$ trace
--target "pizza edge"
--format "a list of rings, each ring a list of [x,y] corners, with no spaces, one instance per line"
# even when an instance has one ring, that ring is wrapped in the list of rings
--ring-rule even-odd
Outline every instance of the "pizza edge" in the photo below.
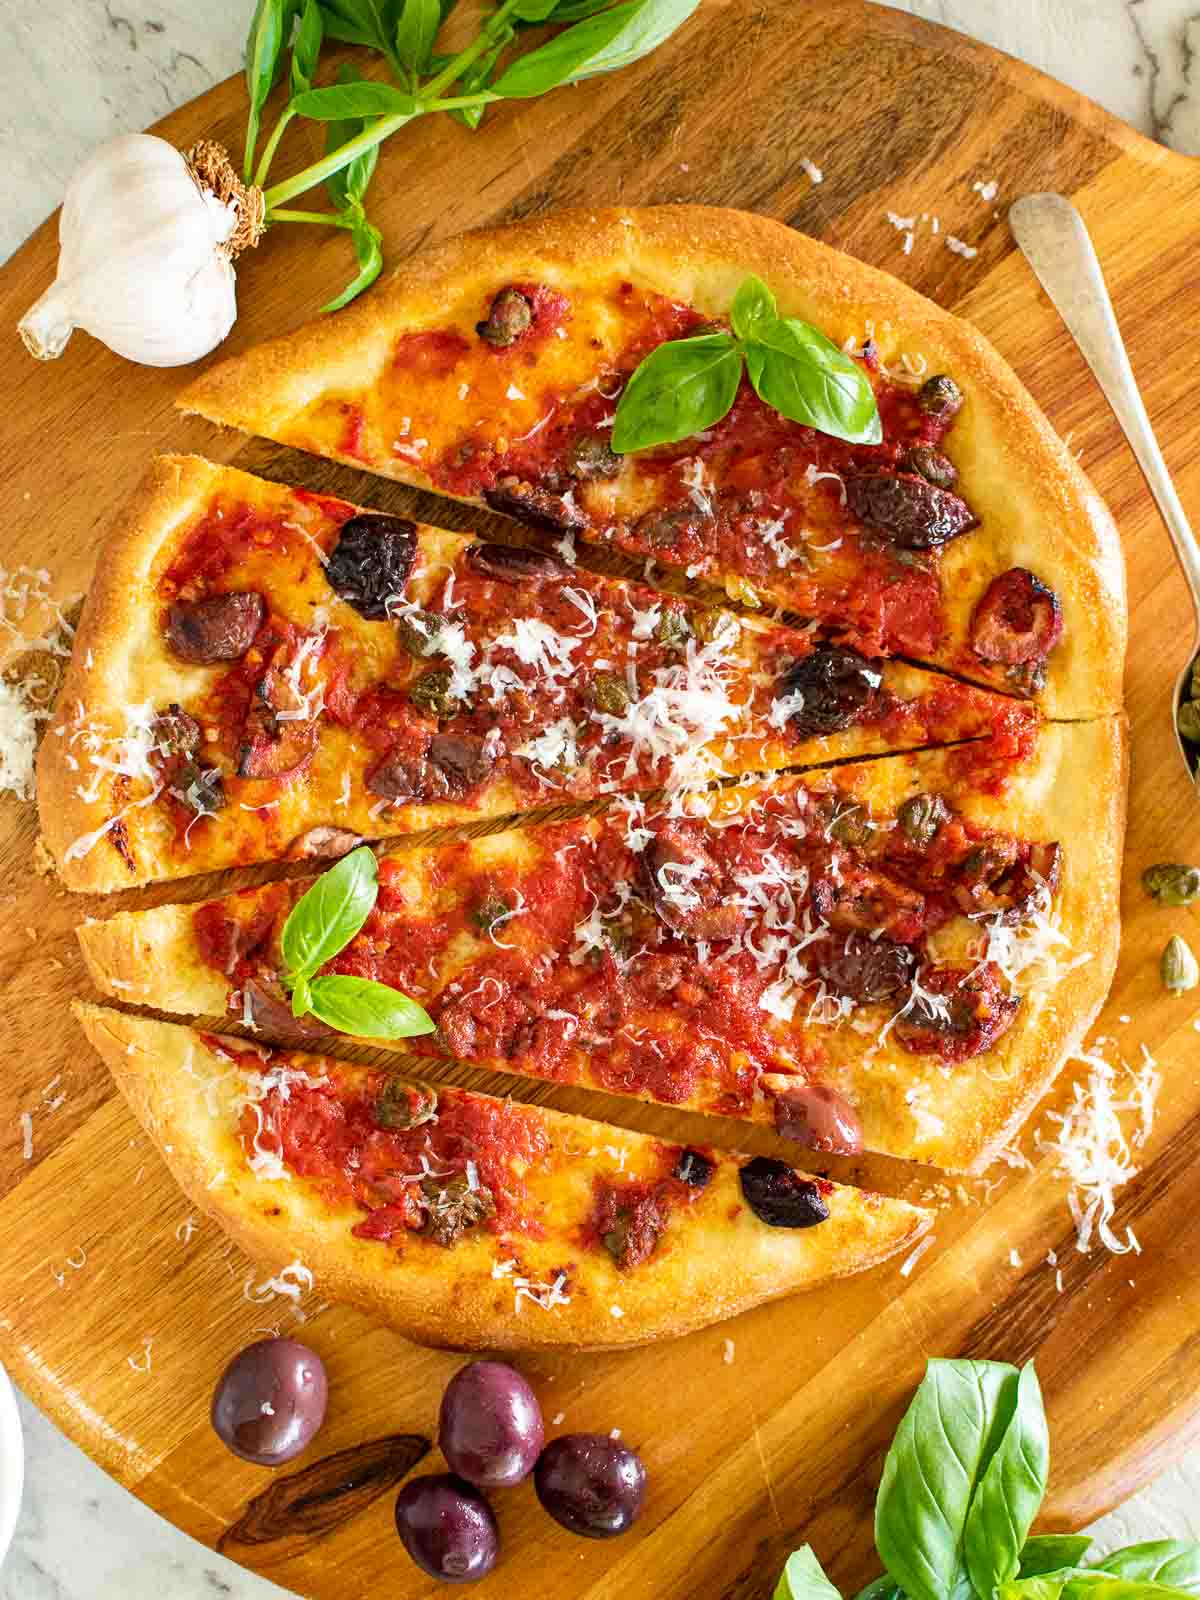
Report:
[[[345,1233],[340,1221],[332,1223],[302,1182],[270,1183],[244,1170],[229,1173],[217,1119],[203,1110],[204,1093],[184,1068],[213,1059],[192,1029],[75,1002],[74,1013],[183,1192],[253,1259],[277,1268],[298,1260],[311,1270],[320,1295],[372,1311],[415,1342],[456,1349],[617,1349],[682,1335],[772,1299],[864,1271],[916,1242],[932,1225],[933,1213],[900,1200],[835,1185],[830,1221],[800,1233],[755,1227],[748,1236],[737,1220],[678,1227],[679,1250],[666,1252],[640,1280],[598,1261],[578,1278],[585,1291],[550,1313],[507,1305],[513,1286],[492,1276],[492,1234],[462,1240],[451,1253],[402,1255]],[[531,1109],[553,1130],[583,1129],[630,1149],[644,1147],[645,1136],[543,1108]],[[728,1185],[733,1174],[729,1161],[719,1165],[715,1181]],[[759,1239],[762,1249],[747,1249],[747,1237]],[[610,1306],[619,1301],[623,1316],[613,1317]],[[288,1051],[289,1060],[303,1063],[302,1053]]]
[[[467,283],[534,272],[538,259],[561,271],[643,265],[684,298],[713,311],[725,310],[742,274],[755,270],[777,294],[782,311],[833,325],[852,319],[885,324],[968,383],[974,413],[972,451],[1004,479],[1003,494],[1021,520],[1015,542],[1035,555],[1050,537],[1059,564],[1054,581],[1069,588],[1070,613],[1089,621],[1090,633],[1073,639],[1069,664],[1054,661],[1040,705],[1048,715],[1076,717],[1120,709],[1128,621],[1124,561],[1117,527],[1105,504],[1010,365],[974,327],[894,277],[774,220],[731,209],[671,205],[628,209],[570,210],[509,226],[484,228],[455,237],[406,261],[367,298],[333,318],[315,321],[211,367],[177,397],[178,408],[223,425],[311,449],[288,432],[292,418],[357,365],[370,372],[383,365],[389,344],[399,331],[429,323]],[[392,470],[365,469],[444,496],[424,472],[398,460]],[[318,452],[364,471],[363,462],[324,448]]]

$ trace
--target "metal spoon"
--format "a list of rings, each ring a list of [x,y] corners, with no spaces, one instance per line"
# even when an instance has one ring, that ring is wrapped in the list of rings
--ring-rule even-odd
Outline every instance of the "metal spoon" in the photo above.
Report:
[[[1200,653],[1200,550],[1172,482],[1138,390],[1094,248],[1078,210],[1061,194],[1043,193],[1022,197],[1009,208],[1009,221],[1017,243],[1071,333],[1109,403],[1136,458],[1169,533],[1191,595],[1195,616],[1195,636],[1189,658],[1175,685],[1172,701],[1172,722],[1178,748],[1190,775],[1194,769],[1177,727],[1180,701],[1187,698],[1192,660]]]

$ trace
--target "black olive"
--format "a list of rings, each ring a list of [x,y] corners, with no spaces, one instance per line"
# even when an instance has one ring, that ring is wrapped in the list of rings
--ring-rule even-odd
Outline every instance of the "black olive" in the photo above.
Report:
[[[882,673],[856,652],[838,647],[823,647],[795,662],[779,681],[775,693],[777,700],[799,692],[804,700],[790,715],[789,721],[796,734],[802,737],[815,737],[841,731],[865,719],[872,711],[882,679]]]
[[[769,1226],[797,1229],[811,1227],[827,1220],[830,1214],[816,1182],[802,1177],[785,1163],[767,1157],[757,1157],[741,1168],[740,1181],[743,1196],[757,1217]]]
[[[918,475],[941,489],[953,490],[958,478],[957,470],[947,456],[929,446],[917,445],[908,450],[901,461],[902,470]]]
[[[158,713],[154,719],[151,731],[155,747],[162,755],[193,755],[199,748],[202,738],[202,731],[197,721],[177,704],[173,702],[166,711]]]
[[[408,1086],[401,1080],[392,1077],[388,1082],[382,1095],[375,1105],[375,1120],[380,1127],[389,1130],[405,1130],[436,1121],[438,1101],[434,1090]]]
[[[879,472],[861,473],[845,479],[849,509],[860,522],[884,535],[903,550],[923,550],[939,547],[979,525],[979,520],[962,498],[914,473]]]
[[[587,517],[565,497],[538,485],[510,476],[501,480],[492,488],[483,490],[483,497],[490,507],[530,526],[553,533],[581,533],[589,527]]]
[[[167,642],[174,654],[189,663],[202,664],[238,659],[249,649],[261,624],[265,611],[264,598],[256,591],[222,593],[195,602],[177,601],[169,607],[164,628]]]
[[[375,513],[354,516],[342,526],[337,543],[325,569],[326,579],[335,592],[367,620],[381,620],[387,617],[387,603],[401,600],[415,558],[417,546],[416,527],[411,521]]]
[[[678,546],[685,538],[699,534],[704,526],[705,520],[698,511],[676,510],[652,510],[640,517],[633,527],[632,532],[635,538],[643,538],[650,547],[661,549]]]
[[[963,395],[957,383],[948,375],[938,374],[927,378],[916,395],[918,404],[925,413],[948,421],[956,415],[963,403]]]
[[[520,583],[528,580],[549,579],[561,580],[570,575],[570,568],[558,557],[545,552],[488,542],[470,545],[466,557],[474,569],[487,577],[515,583]]]
[[[912,950],[885,937],[873,938],[851,934],[843,945],[831,944],[819,947],[816,962],[817,970],[831,990],[864,1003],[874,1003],[889,998],[909,985],[916,963]]]
[[[518,290],[510,286],[500,290],[493,299],[486,319],[476,324],[476,332],[486,342],[498,348],[511,346],[532,324],[532,306],[530,300]]]
[[[715,1169],[715,1162],[694,1148],[688,1147],[682,1150],[674,1169],[673,1176],[678,1180],[694,1188],[701,1189],[705,1188],[711,1180]]]

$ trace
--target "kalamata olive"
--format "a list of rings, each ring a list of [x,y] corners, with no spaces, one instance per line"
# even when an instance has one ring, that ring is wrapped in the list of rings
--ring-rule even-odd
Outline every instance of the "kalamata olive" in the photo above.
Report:
[[[450,1468],[464,1479],[483,1489],[512,1487],[524,1480],[534,1469],[545,1442],[543,1418],[536,1396],[524,1377],[508,1365],[490,1361],[476,1361],[461,1369],[447,1386],[440,1408],[439,1444]]]
[[[716,1164],[701,1152],[691,1147],[682,1150],[672,1174],[680,1181],[691,1187],[702,1189],[706,1187],[711,1180]]]
[[[646,1472],[640,1457],[622,1442],[603,1435],[580,1433],[558,1437],[545,1448],[535,1468],[535,1489],[542,1506],[556,1521],[573,1533],[595,1539],[614,1537],[628,1531],[642,1510],[646,1486]]]
[[[390,1078],[374,1108],[375,1120],[380,1127],[390,1130],[406,1130],[437,1121],[437,1093],[431,1089],[406,1084],[402,1079]]]
[[[877,471],[858,474],[845,479],[849,509],[860,522],[884,535],[903,550],[922,550],[939,547],[979,525],[979,519],[959,496],[930,482],[914,473]]]
[[[935,374],[926,379],[917,394],[917,401],[921,411],[945,421],[951,420],[963,406],[963,395],[957,383],[946,374]]]
[[[222,775],[217,767],[205,761],[184,757],[172,763],[173,768],[167,780],[168,791],[197,817],[210,816],[224,808],[226,799]]]
[[[291,1460],[305,1449],[325,1421],[328,1387],[323,1361],[309,1348],[285,1337],[259,1341],[245,1348],[227,1367],[214,1392],[211,1413],[212,1426],[224,1444],[237,1456],[263,1466],[275,1466]]]
[[[998,969],[991,962],[973,967],[937,966],[924,969],[919,975],[919,988],[893,1025],[896,1040],[912,1053],[938,1055],[945,1063],[964,1061],[990,1048],[1008,1029],[1019,1008],[1019,1000],[1002,988]]]
[[[325,568],[325,577],[335,592],[367,620],[384,620],[388,614],[388,601],[397,602],[401,599],[415,559],[417,544],[416,527],[411,521],[377,513],[367,513],[350,518],[341,528],[338,540]]]
[[[493,1512],[483,1495],[472,1485],[450,1473],[413,1478],[400,1490],[395,1509],[396,1530],[409,1557],[427,1574],[444,1582],[463,1584],[481,1580],[493,1569],[499,1554],[499,1531]]]
[[[1018,567],[1009,570],[992,580],[973,612],[970,637],[973,651],[982,660],[1010,665],[1045,659],[1061,638],[1063,627],[1062,608],[1054,592],[1026,569]]]
[[[488,577],[518,584],[531,580],[548,579],[561,580],[570,576],[570,568],[559,558],[549,553],[489,542],[470,545],[466,557],[474,569]]]
[[[442,733],[434,736],[423,750],[400,750],[387,755],[366,775],[365,786],[368,791],[391,801],[450,799],[459,799],[486,775],[492,764],[492,751],[486,740],[476,735]]]
[[[480,338],[494,347],[503,348],[510,346],[532,325],[532,305],[528,297],[511,285],[500,290],[493,299],[486,319],[476,324],[476,331]]]
[[[177,704],[173,703],[164,711],[155,716],[151,730],[154,745],[162,755],[191,755],[197,751],[202,741],[202,731],[198,722]]]
[[[293,840],[287,851],[288,859],[297,860],[304,859],[341,857],[363,842],[361,836],[351,830],[330,825],[319,825],[307,830]]]
[[[659,826],[644,855],[655,909],[664,923],[684,938],[701,942],[735,938],[747,921],[747,911],[726,894],[723,873],[691,825],[667,823]]]
[[[1061,867],[1061,847],[1056,843],[1039,843],[1032,846],[1028,857],[1022,861],[1016,840],[1000,836],[972,849],[960,864],[950,891],[955,904],[967,915],[988,914],[1009,925],[1021,921],[1039,894],[1057,889]]]
[[[289,1003],[279,994],[254,978],[248,978],[243,987],[244,1000],[253,1023],[263,1036],[286,1048],[301,1048],[310,1047],[338,1037],[336,1032],[311,1014],[303,1018],[295,1018]]]
[[[677,547],[685,541],[697,537],[704,529],[706,520],[711,522],[712,518],[704,518],[699,511],[675,509],[671,510],[652,510],[643,514],[634,525],[632,531],[634,537],[645,541],[651,548],[663,550]]]
[[[203,664],[238,659],[250,648],[266,611],[262,595],[252,591],[222,593],[199,601],[177,601],[169,607],[165,622],[165,633],[168,644],[175,655],[190,663]]]
[[[603,1245],[620,1269],[629,1270],[638,1267],[652,1256],[667,1225],[667,1213],[655,1190],[643,1184],[599,1184],[593,1220]]]
[[[422,1233],[443,1248],[452,1249],[467,1231],[495,1216],[496,1206],[491,1191],[477,1180],[472,1180],[464,1171],[447,1176],[430,1176],[422,1179],[420,1187],[426,1211]]]
[[[843,943],[832,942],[815,947],[814,964],[829,988],[839,995],[846,995],[860,1002],[872,1003],[887,999],[909,986],[916,959],[908,946],[884,937],[859,937],[855,932]]]
[[[917,445],[907,451],[900,462],[903,471],[916,474],[941,489],[952,490],[957,482],[958,471],[948,457],[929,446]]]
[[[829,1211],[816,1182],[803,1177],[785,1163],[766,1157],[757,1157],[742,1167],[739,1175],[743,1196],[755,1215],[769,1226],[799,1229],[815,1226],[828,1219]]]
[[[495,487],[483,490],[484,500],[492,508],[530,526],[554,533],[580,533],[589,526],[587,517],[571,501],[542,487],[512,476],[501,479]]]
[[[850,1155],[861,1153],[863,1147],[863,1128],[858,1113],[845,1097],[828,1085],[806,1082],[797,1076],[782,1074],[765,1074],[761,1082],[773,1101],[775,1128],[780,1137],[791,1140],[817,1152]]]
[[[823,647],[795,662],[779,680],[774,691],[776,699],[801,696],[788,718],[792,730],[800,737],[817,737],[841,731],[865,719],[873,711],[883,674],[855,651],[836,647]]]
[[[902,942],[919,934],[926,901],[921,893],[843,857],[839,862],[837,871],[813,879],[810,892],[813,906],[819,917],[839,933],[874,933],[878,928]]]
[[[609,478],[618,476],[622,467],[621,457],[614,452],[605,433],[598,432],[579,436],[570,447],[565,457],[564,466],[571,476],[582,479]]]

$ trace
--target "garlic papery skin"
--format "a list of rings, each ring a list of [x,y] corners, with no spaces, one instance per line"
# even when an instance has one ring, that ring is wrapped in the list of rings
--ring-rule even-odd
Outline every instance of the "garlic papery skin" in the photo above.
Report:
[[[237,318],[235,276],[227,245],[238,224],[237,205],[223,203],[199,185],[180,150],[151,134],[117,136],[94,152],[72,178],[63,202],[59,225],[60,251],[56,281],[23,318],[18,329],[29,351],[43,361],[60,356],[76,326],[90,333],[116,353],[137,363],[168,368],[197,360],[224,340]]]

